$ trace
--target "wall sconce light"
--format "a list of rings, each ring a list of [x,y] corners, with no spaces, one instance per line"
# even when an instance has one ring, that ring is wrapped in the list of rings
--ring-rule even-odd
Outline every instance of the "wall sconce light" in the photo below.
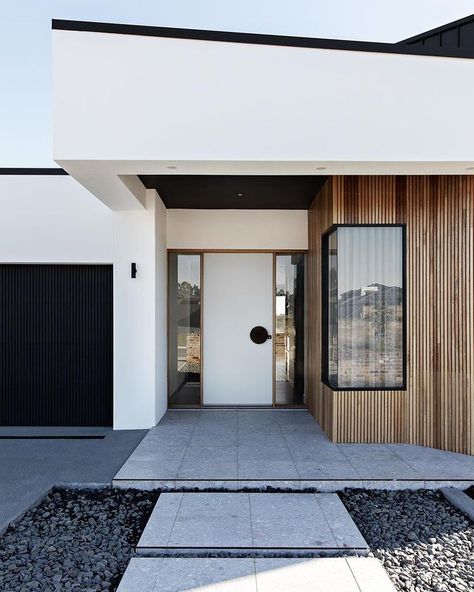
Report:
[[[131,278],[134,279],[136,278],[137,274],[137,266],[135,262],[132,262],[131,265]]]

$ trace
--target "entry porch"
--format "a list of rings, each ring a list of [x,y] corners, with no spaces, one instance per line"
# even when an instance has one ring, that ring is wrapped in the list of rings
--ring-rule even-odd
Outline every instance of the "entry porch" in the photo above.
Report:
[[[321,491],[334,491],[349,487],[397,489],[408,488],[436,488],[448,485],[465,488],[474,479],[474,456],[467,455],[407,444],[334,444],[306,410],[250,409],[224,409],[169,410],[156,427],[151,429],[114,478],[114,485],[121,487],[176,489],[206,489],[279,488],[290,489],[315,488]]]

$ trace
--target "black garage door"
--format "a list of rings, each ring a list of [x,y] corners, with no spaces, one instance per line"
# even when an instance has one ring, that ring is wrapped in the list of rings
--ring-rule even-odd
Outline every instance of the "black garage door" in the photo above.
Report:
[[[113,282],[111,265],[16,265],[0,264],[0,425],[49,426],[112,426],[113,384]]]

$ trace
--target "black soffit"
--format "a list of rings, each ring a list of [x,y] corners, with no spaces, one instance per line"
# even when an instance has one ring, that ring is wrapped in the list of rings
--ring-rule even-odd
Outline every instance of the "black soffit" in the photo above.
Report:
[[[147,189],[156,189],[167,208],[200,209],[308,209],[311,203],[326,181],[327,176],[285,176],[243,175],[239,176],[229,175],[139,175],[140,179]]]

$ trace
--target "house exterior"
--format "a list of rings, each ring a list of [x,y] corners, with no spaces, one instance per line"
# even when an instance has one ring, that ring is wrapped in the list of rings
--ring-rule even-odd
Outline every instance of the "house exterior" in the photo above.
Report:
[[[307,407],[333,441],[411,443],[474,454],[474,296],[473,291],[474,137],[474,18],[468,18],[397,44],[373,43],[53,20],[53,80],[54,158],[60,169],[2,169],[0,179],[1,390],[3,394],[0,422],[5,425],[111,425],[118,430],[155,426],[169,406],[180,408],[208,406]]]

